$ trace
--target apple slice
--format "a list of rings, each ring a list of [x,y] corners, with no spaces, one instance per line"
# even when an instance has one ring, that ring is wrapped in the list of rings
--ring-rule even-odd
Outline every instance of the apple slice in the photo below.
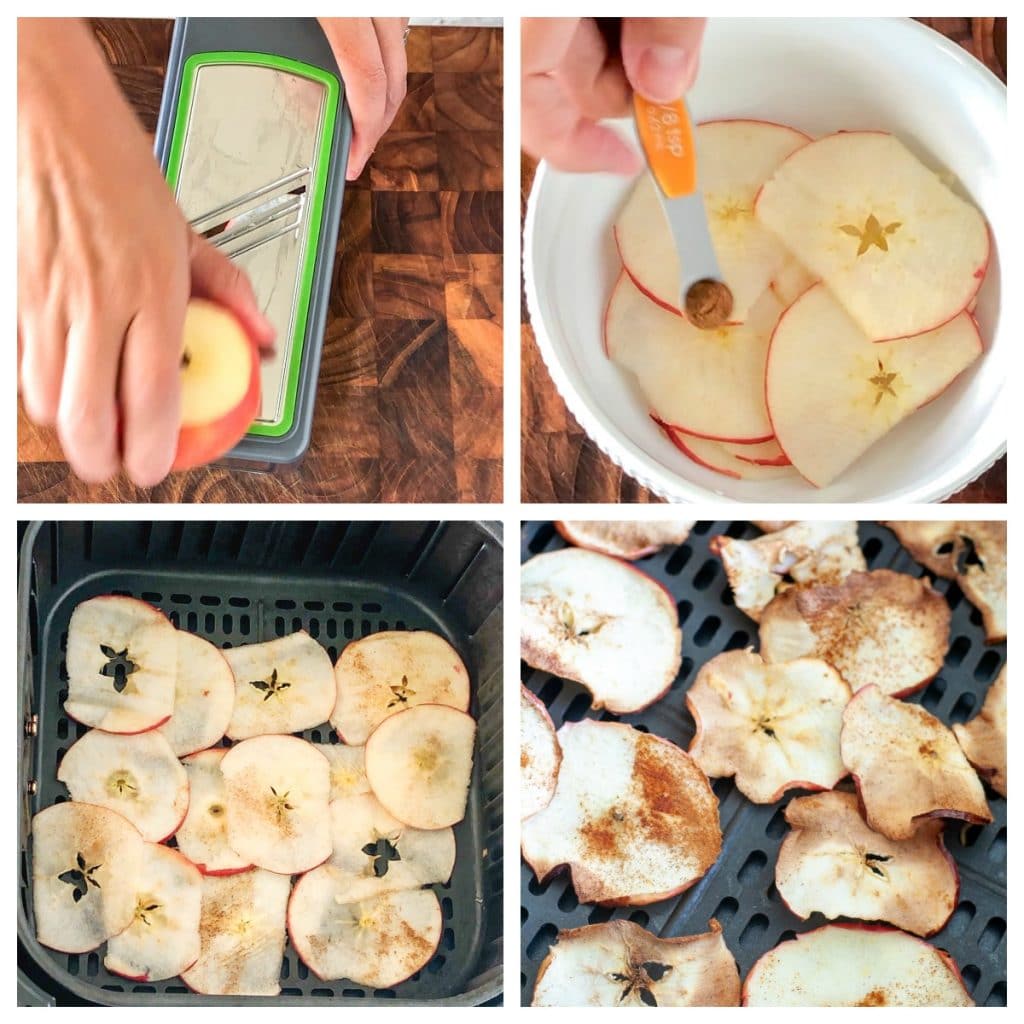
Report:
[[[984,351],[975,320],[965,312],[936,330],[875,347],[824,286],[818,285],[807,291],[780,317],[768,350],[764,390],[773,433],[797,470],[813,485],[824,488],[902,420],[943,392]]]
[[[895,842],[872,830],[863,819],[856,794],[836,791],[791,799],[784,813],[790,828],[781,845],[775,871],[775,887],[790,910],[803,920],[820,911],[826,918],[849,917],[869,921],[883,921],[922,936],[931,935],[943,928],[956,907],[959,890],[958,871],[943,842],[944,823],[937,819],[923,821],[910,839]]]
[[[773,533],[782,530],[791,525],[797,521],[765,521],[751,521],[753,525],[764,533]]]
[[[313,744],[327,759],[330,765],[330,801],[372,793],[365,771],[365,747],[340,744]]]
[[[740,444],[732,442],[721,442],[721,446],[726,452],[742,461],[753,465],[782,467],[791,465],[789,460],[775,439],[752,444]]]
[[[246,645],[224,651],[235,678],[235,703],[227,734],[233,741],[261,735],[294,733],[315,727],[327,721],[336,697],[333,668],[327,651],[304,630],[264,643]]]
[[[134,884],[142,869],[144,841],[136,828],[124,817],[104,807],[85,803],[61,802],[39,812],[32,818],[32,891],[37,939],[45,946],[68,953],[85,953],[131,925],[135,911]]]
[[[996,643],[1006,640],[1006,562],[1007,534],[1005,521],[938,521],[885,522],[906,549],[917,561],[936,574],[956,581],[967,598],[981,611],[988,643]]]
[[[101,596],[84,601],[74,609],[68,629],[66,660],[69,694],[64,706],[66,713],[77,721],[112,732],[133,734],[152,729],[169,719],[173,711],[177,665],[177,632],[164,614],[147,603],[122,596]]]
[[[782,304],[787,307],[797,300],[802,294],[819,281],[818,277],[811,273],[797,260],[791,258],[780,270],[771,283],[771,287]]]
[[[690,435],[660,420],[651,413],[651,417],[676,448],[698,465],[734,479],[744,479],[757,480],[796,477],[795,471],[790,467],[787,459],[777,464],[770,461],[761,461],[749,455],[741,456],[731,447],[726,447],[726,443]],[[761,448],[761,444],[735,445],[736,450],[745,447],[755,451]],[[763,442],[767,445],[773,442]]]
[[[955,963],[947,953],[922,940],[895,929],[859,924],[829,924],[781,943],[756,961],[743,985],[743,1006],[836,1006],[974,1006]]]
[[[108,970],[136,981],[156,981],[175,977],[195,963],[200,954],[200,916],[202,892],[202,876],[196,867],[179,852],[158,844],[146,843],[144,849],[142,866],[134,890],[134,918],[128,929],[110,938],[103,964]]]
[[[754,218],[754,200],[759,189],[786,158],[809,141],[809,137],[795,129],[764,121],[736,119],[711,121],[698,125],[695,132],[698,165],[710,233],[722,274],[733,295],[733,321],[743,322],[750,309],[790,258],[784,246]],[[657,186],[650,174],[641,174],[615,225],[615,236],[624,267],[639,289],[665,309],[680,313],[680,260]]]
[[[562,931],[539,969],[533,995],[532,1006],[585,1007],[622,1007],[739,1006],[740,982],[736,961],[724,941],[718,921],[712,920],[707,933],[662,939],[628,920],[617,920]]]
[[[219,765],[225,782],[228,844],[239,857],[262,868],[284,874],[294,874],[308,870],[324,862],[332,851],[329,816],[330,767],[326,758],[305,740],[290,736],[259,736],[241,742],[229,749]]]
[[[188,812],[175,837],[179,850],[205,875],[225,875],[247,870],[253,866],[251,862],[235,853],[228,844],[227,818],[229,808],[225,784],[221,770],[221,762],[228,748],[213,748],[192,755],[184,759],[183,764],[189,780],[190,798]]]
[[[616,559],[581,549],[565,549],[536,556],[522,566],[520,607],[521,657],[531,666],[582,684],[591,692],[595,709],[605,708],[617,714],[639,711],[660,699],[668,691],[680,668],[682,637],[675,603],[667,591],[643,572]]]
[[[1007,722],[1006,665],[988,691],[981,711],[975,718],[965,725],[957,723],[952,726],[956,738],[968,759],[982,777],[1003,797],[1007,797]]]
[[[882,341],[920,334],[945,324],[966,309],[980,288],[990,256],[990,237],[985,220],[975,207],[956,195],[894,136],[881,132],[858,131],[830,134],[795,151],[765,183],[756,201],[756,218],[780,238],[811,272],[822,279],[869,340]]]
[[[931,587],[929,581],[884,569],[867,572],[851,572],[840,584],[816,584],[789,590],[775,597],[762,613],[760,625],[761,653],[767,662],[781,663],[803,656],[819,657],[835,666],[854,692],[873,683],[892,696],[905,696],[923,688],[941,670],[949,643],[951,612],[944,598]]]
[[[189,802],[188,776],[162,734],[152,731],[128,737],[92,729],[74,743],[61,760],[56,777],[67,786],[73,800],[103,806],[122,815],[133,824],[148,842],[160,842],[172,836],[185,818]]]
[[[341,653],[334,670],[337,687],[337,696],[330,722],[345,743],[363,744],[376,727],[388,717],[406,709],[421,704],[443,704],[467,713],[470,702],[470,686],[468,673],[457,651],[442,637],[428,631],[383,631],[348,644]]]
[[[717,800],[703,771],[689,755],[668,741],[623,724],[585,719],[564,724],[557,733],[563,755],[555,794],[548,806],[521,822],[521,852],[541,883],[562,865],[568,865],[578,900],[585,903],[644,905],[682,893],[705,874],[720,853],[721,839]]]
[[[658,419],[689,434],[716,440],[758,442],[769,440],[774,434],[765,403],[764,374],[770,336],[784,308],[769,288],[752,307],[744,323],[705,331],[652,303],[623,273],[614,287],[605,315],[605,351],[614,362],[635,378],[640,391]]]
[[[809,521],[794,523],[774,533],[767,533],[752,541],[720,536],[711,539],[710,549],[721,557],[736,605],[755,621],[760,621],[763,610],[789,581],[799,584],[818,583],[839,583],[852,571],[866,570],[867,565],[859,544],[856,521]]]
[[[240,441],[260,410],[260,358],[257,346],[230,311],[212,301],[191,299],[186,309],[181,370],[181,425],[172,470],[179,471],[206,464],[225,454]]]
[[[438,896],[431,890],[412,890],[388,893],[361,901],[346,902],[345,883],[325,867],[309,872],[296,883],[288,908],[288,928],[292,943],[302,960],[314,975],[324,981],[346,978],[358,985],[379,989],[393,988],[429,964],[441,940],[443,921]]]
[[[556,529],[568,543],[607,555],[633,561],[654,553],[664,546],[677,546],[685,541],[695,523],[690,521],[560,521],[555,523]]]
[[[221,651],[209,641],[185,631],[177,631],[178,657],[173,716],[159,728],[179,758],[211,747],[223,738],[232,716],[235,697],[235,681],[230,666]]]
[[[710,778],[734,776],[737,788],[754,803],[774,803],[790,788],[829,789],[847,774],[838,751],[843,712],[850,699],[850,689],[836,671],[823,661],[806,657],[780,665],[767,665],[751,650],[731,650],[715,656],[702,667],[686,696],[687,707],[696,722],[696,732],[688,752]]]
[[[202,882],[202,909],[200,923],[201,952],[196,963],[181,974],[182,980],[195,992],[211,995],[276,996],[280,991],[279,982],[286,938],[286,915],[292,880],[286,875],[259,869],[254,870],[226,877],[204,876]]]
[[[366,774],[374,795],[393,816],[406,825],[421,829],[440,829],[460,822],[465,815],[473,763],[476,724],[469,714],[441,704],[420,704],[385,719],[368,738],[365,751]]]
[[[561,753],[554,727],[545,705],[521,683],[520,720],[520,817],[525,818],[547,806],[554,795],[561,758]]]
[[[889,697],[875,685],[860,689],[844,712],[840,743],[842,761],[855,779],[869,827],[893,840],[903,840],[913,836],[921,820],[933,817],[951,817],[974,823],[986,823],[992,820],[982,786],[950,729],[921,707]]]

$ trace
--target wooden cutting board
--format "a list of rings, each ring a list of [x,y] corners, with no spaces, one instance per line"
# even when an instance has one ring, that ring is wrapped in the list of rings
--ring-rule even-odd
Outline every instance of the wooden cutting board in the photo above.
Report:
[[[407,99],[360,179],[346,186],[311,446],[302,463],[272,475],[209,467],[176,475],[150,491],[138,488],[122,477],[102,486],[86,486],[71,474],[52,431],[36,429],[18,408],[18,494],[21,501],[290,502],[495,502],[502,498],[502,33],[494,28],[416,27],[408,37],[409,81]],[[120,83],[149,132],[155,128],[171,31],[170,21],[96,19],[93,28]]]
[[[570,414],[548,374],[536,344],[523,297],[521,338],[522,438],[522,500],[528,502],[660,502],[657,495],[638,484],[597,448]],[[956,502],[1005,503],[1007,499],[1006,456],[950,500]],[[918,18],[973,53],[972,21],[989,19],[953,18]],[[521,163],[521,208],[523,217],[537,162],[524,154]],[[1005,81],[1005,74],[996,57],[987,61],[991,69]]]

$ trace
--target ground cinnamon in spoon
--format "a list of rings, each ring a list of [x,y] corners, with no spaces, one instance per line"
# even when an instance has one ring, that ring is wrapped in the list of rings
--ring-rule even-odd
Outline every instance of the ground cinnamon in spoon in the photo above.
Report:
[[[694,283],[687,292],[685,300],[686,317],[699,329],[711,329],[719,327],[728,321],[733,308],[733,299],[730,289],[722,282],[711,279],[703,279]]]

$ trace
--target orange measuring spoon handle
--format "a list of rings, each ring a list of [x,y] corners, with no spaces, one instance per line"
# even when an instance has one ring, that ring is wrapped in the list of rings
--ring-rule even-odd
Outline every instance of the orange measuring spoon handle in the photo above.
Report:
[[[653,103],[634,93],[634,102],[638,131],[648,164],[664,195],[670,199],[691,194],[697,189],[697,171],[694,133],[685,101],[681,99],[669,104]]]

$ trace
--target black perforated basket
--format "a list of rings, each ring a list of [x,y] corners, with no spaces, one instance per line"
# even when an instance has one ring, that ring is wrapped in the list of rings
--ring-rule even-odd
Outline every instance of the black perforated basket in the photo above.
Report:
[[[128,1005],[376,1003],[476,1005],[499,998],[502,980],[502,595],[500,526],[475,523],[282,523],[68,522],[33,524],[25,529],[19,567],[19,709],[24,730],[19,756],[19,1000]],[[457,858],[451,882],[435,886],[443,909],[444,931],[437,954],[423,970],[392,990],[368,990],[345,981],[323,982],[313,977],[288,943],[282,966],[280,996],[273,998],[208,997],[189,992],[180,979],[140,984],[107,972],[103,966],[104,949],[76,956],[50,950],[36,941],[32,907],[30,821],[33,813],[69,796],[55,774],[62,755],[86,729],[63,714],[67,683],[64,655],[70,614],[81,600],[110,592],[140,598],[162,608],[175,623],[224,647],[264,641],[304,628],[335,658],[348,641],[385,629],[429,629],[446,637],[465,660],[473,686],[471,710],[479,725],[467,817],[456,828]],[[336,741],[327,724],[300,734],[316,743]]]
[[[641,908],[609,909],[578,903],[567,874],[557,874],[541,885],[524,863],[521,868],[521,1000],[529,1004],[538,970],[560,930],[624,917],[662,936],[676,936],[704,932],[712,916],[721,923],[726,941],[744,978],[757,958],[780,942],[828,922],[819,913],[802,922],[782,902],[773,883],[777,851],[787,828],[782,811],[795,790],[774,805],[755,805],[742,796],[729,778],[712,782],[719,801],[724,840],[721,856],[704,878],[681,896]],[[666,586],[677,602],[683,634],[683,665],[668,694],[646,711],[622,717],[592,710],[588,692],[578,685],[522,665],[522,680],[546,705],[556,726],[585,717],[624,721],[687,748],[695,731],[683,697],[701,665],[719,652],[757,644],[757,625],[735,607],[720,559],[709,551],[709,539],[719,534],[753,539],[760,532],[748,524],[701,522],[682,546],[666,549],[637,563],[640,568]],[[929,941],[950,952],[960,967],[966,985],[978,1005],[1005,1005],[1007,996],[1006,941],[1006,800],[986,789],[994,821],[985,827],[947,824],[945,841],[960,870],[961,887],[958,905],[946,927]],[[1006,660],[1005,644],[986,645],[980,616],[954,583],[938,577],[934,584],[952,607],[951,641],[943,670],[922,692],[908,699],[921,704],[947,724],[965,721],[980,708],[985,692]],[[870,569],[886,567],[920,577],[925,571],[902,549],[891,532],[872,523],[860,523],[860,539]],[[521,560],[566,546],[551,523],[526,523],[521,532]]]

